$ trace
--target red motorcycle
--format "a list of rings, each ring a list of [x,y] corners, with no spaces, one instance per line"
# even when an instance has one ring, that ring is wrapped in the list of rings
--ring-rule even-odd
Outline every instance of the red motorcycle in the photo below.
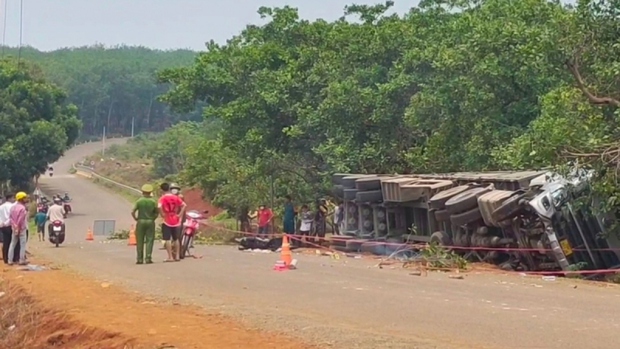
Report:
[[[195,210],[191,210],[186,213],[186,220],[183,225],[183,235],[181,243],[180,254],[180,258],[185,258],[185,256],[191,256],[189,249],[193,246],[193,242],[198,230],[200,224],[198,220],[205,219],[205,214],[209,211],[205,211],[202,213]]]
[[[65,238],[65,224],[62,222],[57,220],[52,222],[49,225],[49,241],[54,244],[57,247],[64,242]]]

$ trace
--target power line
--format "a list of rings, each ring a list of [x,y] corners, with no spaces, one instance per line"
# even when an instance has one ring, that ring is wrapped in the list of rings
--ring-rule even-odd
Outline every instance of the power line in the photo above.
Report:
[[[3,58],[5,54],[6,44],[6,33],[7,21],[8,5],[8,1],[10,0],[4,0],[4,10],[3,17],[4,15],[3,24],[2,44],[2,56]]]
[[[20,0],[20,19],[19,23],[20,27],[19,41],[18,58],[18,65],[20,64],[21,58],[22,47],[23,39],[23,0]]]

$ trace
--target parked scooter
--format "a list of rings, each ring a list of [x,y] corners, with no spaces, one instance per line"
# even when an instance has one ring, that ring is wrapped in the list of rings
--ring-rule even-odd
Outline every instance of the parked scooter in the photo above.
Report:
[[[57,247],[64,242],[65,238],[65,224],[62,222],[57,220],[52,222],[49,225],[49,241],[54,244]]]

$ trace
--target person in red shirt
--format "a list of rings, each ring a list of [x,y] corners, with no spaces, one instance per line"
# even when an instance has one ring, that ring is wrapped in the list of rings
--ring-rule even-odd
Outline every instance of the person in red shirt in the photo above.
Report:
[[[165,242],[165,246],[168,256],[167,260],[164,262],[179,261],[180,249],[178,233],[179,234],[183,216],[186,208],[185,202],[176,195],[172,194],[170,191],[170,183],[162,183],[160,187],[163,193],[158,202],[158,206],[160,214],[163,219],[162,230],[162,237]]]
[[[266,237],[269,233],[269,225],[270,225],[274,215],[271,209],[267,208],[265,205],[260,205],[257,215],[258,223],[258,237]]]

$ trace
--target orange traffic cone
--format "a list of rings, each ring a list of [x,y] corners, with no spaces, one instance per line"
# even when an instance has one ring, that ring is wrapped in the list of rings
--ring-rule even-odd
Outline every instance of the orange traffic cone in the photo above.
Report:
[[[86,241],[94,241],[94,236],[92,231],[90,227],[89,227],[87,231]]]
[[[290,245],[288,237],[288,235],[283,235],[282,241],[281,256],[281,260],[286,266],[288,269],[291,265],[292,261],[292,254],[290,249]]]
[[[133,246],[137,245],[137,243],[135,233],[135,228],[133,224],[132,225],[130,231],[128,243],[128,246]]]

